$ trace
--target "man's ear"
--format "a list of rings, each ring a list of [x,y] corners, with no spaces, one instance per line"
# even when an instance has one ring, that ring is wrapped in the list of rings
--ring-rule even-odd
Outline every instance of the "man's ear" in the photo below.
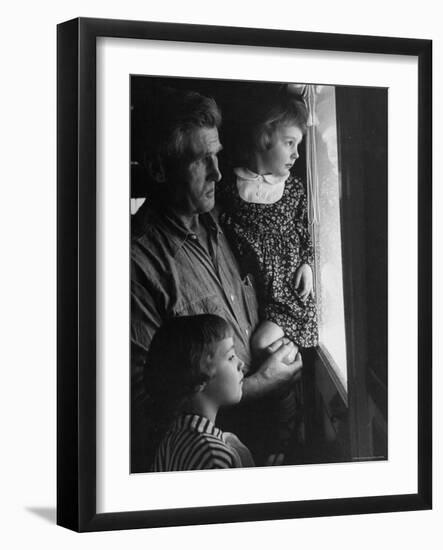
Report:
[[[202,382],[202,383],[196,386],[196,393],[200,393],[204,391],[207,385],[207,382]]]

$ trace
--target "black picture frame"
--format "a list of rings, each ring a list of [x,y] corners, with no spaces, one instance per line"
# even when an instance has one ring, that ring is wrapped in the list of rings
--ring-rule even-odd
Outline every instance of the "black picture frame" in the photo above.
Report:
[[[57,229],[58,233],[57,250],[57,346],[57,524],[78,531],[92,531],[341,515],[430,509],[432,505],[432,271],[431,267],[432,253],[432,42],[428,40],[259,29],[100,19],[80,18],[58,24],[57,35],[57,139]],[[96,41],[97,37],[148,39],[202,43],[257,46],[344,52],[390,54],[416,56],[418,60],[418,304],[418,489],[416,494],[236,505],[160,510],[123,511],[114,513],[96,513],[96,502],[96,303]]]

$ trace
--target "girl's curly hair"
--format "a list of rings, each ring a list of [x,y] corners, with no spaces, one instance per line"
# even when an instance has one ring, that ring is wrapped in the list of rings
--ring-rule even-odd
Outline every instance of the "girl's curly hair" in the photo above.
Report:
[[[237,162],[248,162],[255,152],[270,149],[274,143],[276,131],[283,126],[298,126],[304,135],[307,129],[308,113],[307,108],[301,96],[290,94],[285,91],[280,91],[271,95],[269,93],[258,101],[251,101],[249,106],[244,111],[244,123],[238,134],[236,157]]]

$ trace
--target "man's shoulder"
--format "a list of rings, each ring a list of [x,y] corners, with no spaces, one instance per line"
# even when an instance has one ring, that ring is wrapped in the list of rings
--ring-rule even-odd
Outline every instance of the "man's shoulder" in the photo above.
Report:
[[[148,205],[143,205],[141,209],[135,214],[131,220],[131,255],[134,259],[140,252],[143,256],[152,254],[159,258],[164,255],[169,256],[173,256],[176,248],[176,237],[173,231],[164,220],[164,216],[158,211]]]
[[[146,208],[143,212],[135,214],[135,218],[131,222],[131,237],[130,256],[133,267],[137,266],[141,268],[144,276],[151,274],[153,278],[159,278],[161,273],[165,273],[169,271],[171,262],[174,256],[175,248],[174,240],[161,223],[159,216],[153,209]],[[133,268],[134,275],[136,273]]]
[[[145,237],[149,238],[156,234],[159,223],[159,217],[157,213],[146,201],[137,212],[131,218],[131,238],[132,244]]]

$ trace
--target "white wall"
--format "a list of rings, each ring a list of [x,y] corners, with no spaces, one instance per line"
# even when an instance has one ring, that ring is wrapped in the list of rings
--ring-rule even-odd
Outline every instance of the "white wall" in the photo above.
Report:
[[[441,491],[436,491],[434,511],[256,523],[219,526],[192,527],[81,535],[54,526],[55,488],[55,181],[55,109],[56,23],[78,16],[100,17],[291,29],[298,30],[431,38],[434,42],[434,98],[443,98],[443,33],[436,1],[389,3],[384,0],[357,3],[351,0],[318,0],[315,4],[278,1],[249,3],[236,0],[183,2],[176,0],[157,2],[82,0],[54,3],[42,1],[6,3],[2,9],[0,113],[1,147],[0,253],[3,261],[0,269],[1,359],[2,374],[0,388],[1,425],[0,512],[0,543],[5,548],[22,548],[30,545],[47,548],[92,548],[104,544],[108,549],[143,545],[147,548],[268,548],[272,547],[345,549],[352,548],[438,548],[441,531],[437,521],[443,521]],[[435,408],[436,417],[435,463],[441,462],[441,406],[436,391]],[[442,151],[442,101],[435,105],[435,151]],[[442,160],[435,155],[434,182],[442,182]],[[441,185],[435,188],[435,211],[443,205]],[[436,371],[434,387],[441,389],[442,375]],[[435,372],[442,359],[435,344]],[[434,303],[441,306],[441,292],[435,291]],[[442,486],[440,474],[435,471],[435,487]],[[436,231],[441,234],[441,220],[436,220]],[[435,335],[441,332],[435,324]]]

